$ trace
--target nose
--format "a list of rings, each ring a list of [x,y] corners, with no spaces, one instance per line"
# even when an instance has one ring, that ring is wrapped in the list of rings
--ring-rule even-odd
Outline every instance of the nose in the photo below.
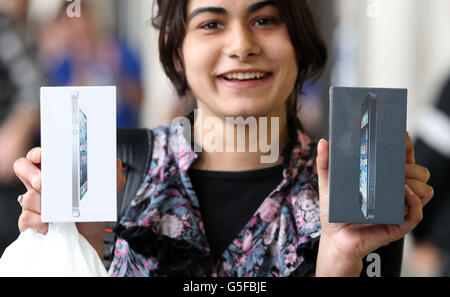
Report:
[[[246,61],[250,57],[260,55],[261,49],[254,37],[245,26],[246,25],[238,24],[229,28],[229,33],[227,39],[227,44],[224,48],[225,55],[229,57],[234,59],[238,59],[241,61]]]

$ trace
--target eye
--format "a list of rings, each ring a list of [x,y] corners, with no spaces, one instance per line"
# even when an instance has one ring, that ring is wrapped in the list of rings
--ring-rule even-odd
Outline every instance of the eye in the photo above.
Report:
[[[275,24],[277,23],[277,19],[272,17],[260,17],[262,18],[258,18],[254,23],[255,25],[260,26],[266,26],[270,25]]]
[[[224,27],[223,24],[220,23],[216,21],[210,21],[200,26],[201,29],[209,30],[222,29]]]

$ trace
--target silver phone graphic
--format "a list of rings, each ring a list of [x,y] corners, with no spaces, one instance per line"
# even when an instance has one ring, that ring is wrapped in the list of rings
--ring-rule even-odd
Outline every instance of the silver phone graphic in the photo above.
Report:
[[[85,111],[83,110],[78,90],[71,93],[72,121],[72,217],[80,217],[80,203],[82,199],[86,194],[88,189],[88,177],[87,175],[88,171],[87,148],[88,150],[87,141],[87,117]]]
[[[362,104],[361,113],[360,136],[360,171],[359,194],[359,201],[362,212],[366,219],[371,219],[375,218],[375,198],[376,180],[375,176],[376,172],[376,141],[377,137],[376,132],[376,94],[370,92]]]

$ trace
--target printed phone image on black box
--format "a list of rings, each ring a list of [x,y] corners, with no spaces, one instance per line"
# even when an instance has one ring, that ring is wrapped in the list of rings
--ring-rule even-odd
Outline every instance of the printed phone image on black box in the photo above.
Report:
[[[88,189],[88,157],[87,149],[88,151],[87,136],[88,130],[86,113],[79,98],[79,91],[73,91],[71,95],[72,101],[72,122],[73,126],[72,135],[72,214],[75,218],[80,216],[80,202],[85,196]]]
[[[329,134],[330,138],[329,161],[329,222],[340,223],[385,224],[402,224],[404,219],[404,208],[405,198],[404,194],[406,147],[406,123],[407,89],[331,87],[330,92],[330,103]]]
[[[371,219],[375,217],[375,186],[376,178],[375,180],[376,168],[376,94],[369,93],[362,105],[361,111],[360,148],[360,173],[359,196],[360,206],[365,218],[369,218]]]
[[[117,156],[116,147],[117,118],[116,113],[116,88],[112,86],[91,87],[83,86],[73,86],[69,87],[41,87],[41,147],[42,151],[41,172],[42,181],[41,194],[41,218],[43,222],[72,222],[117,221],[117,175],[116,160]]]

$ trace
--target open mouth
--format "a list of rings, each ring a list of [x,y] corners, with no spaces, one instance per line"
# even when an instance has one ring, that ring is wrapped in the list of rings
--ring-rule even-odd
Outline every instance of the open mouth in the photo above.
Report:
[[[268,72],[249,72],[241,73],[243,72],[240,72],[236,73],[231,73],[219,76],[219,78],[222,78],[228,81],[247,81],[262,80],[269,77],[272,73]]]

